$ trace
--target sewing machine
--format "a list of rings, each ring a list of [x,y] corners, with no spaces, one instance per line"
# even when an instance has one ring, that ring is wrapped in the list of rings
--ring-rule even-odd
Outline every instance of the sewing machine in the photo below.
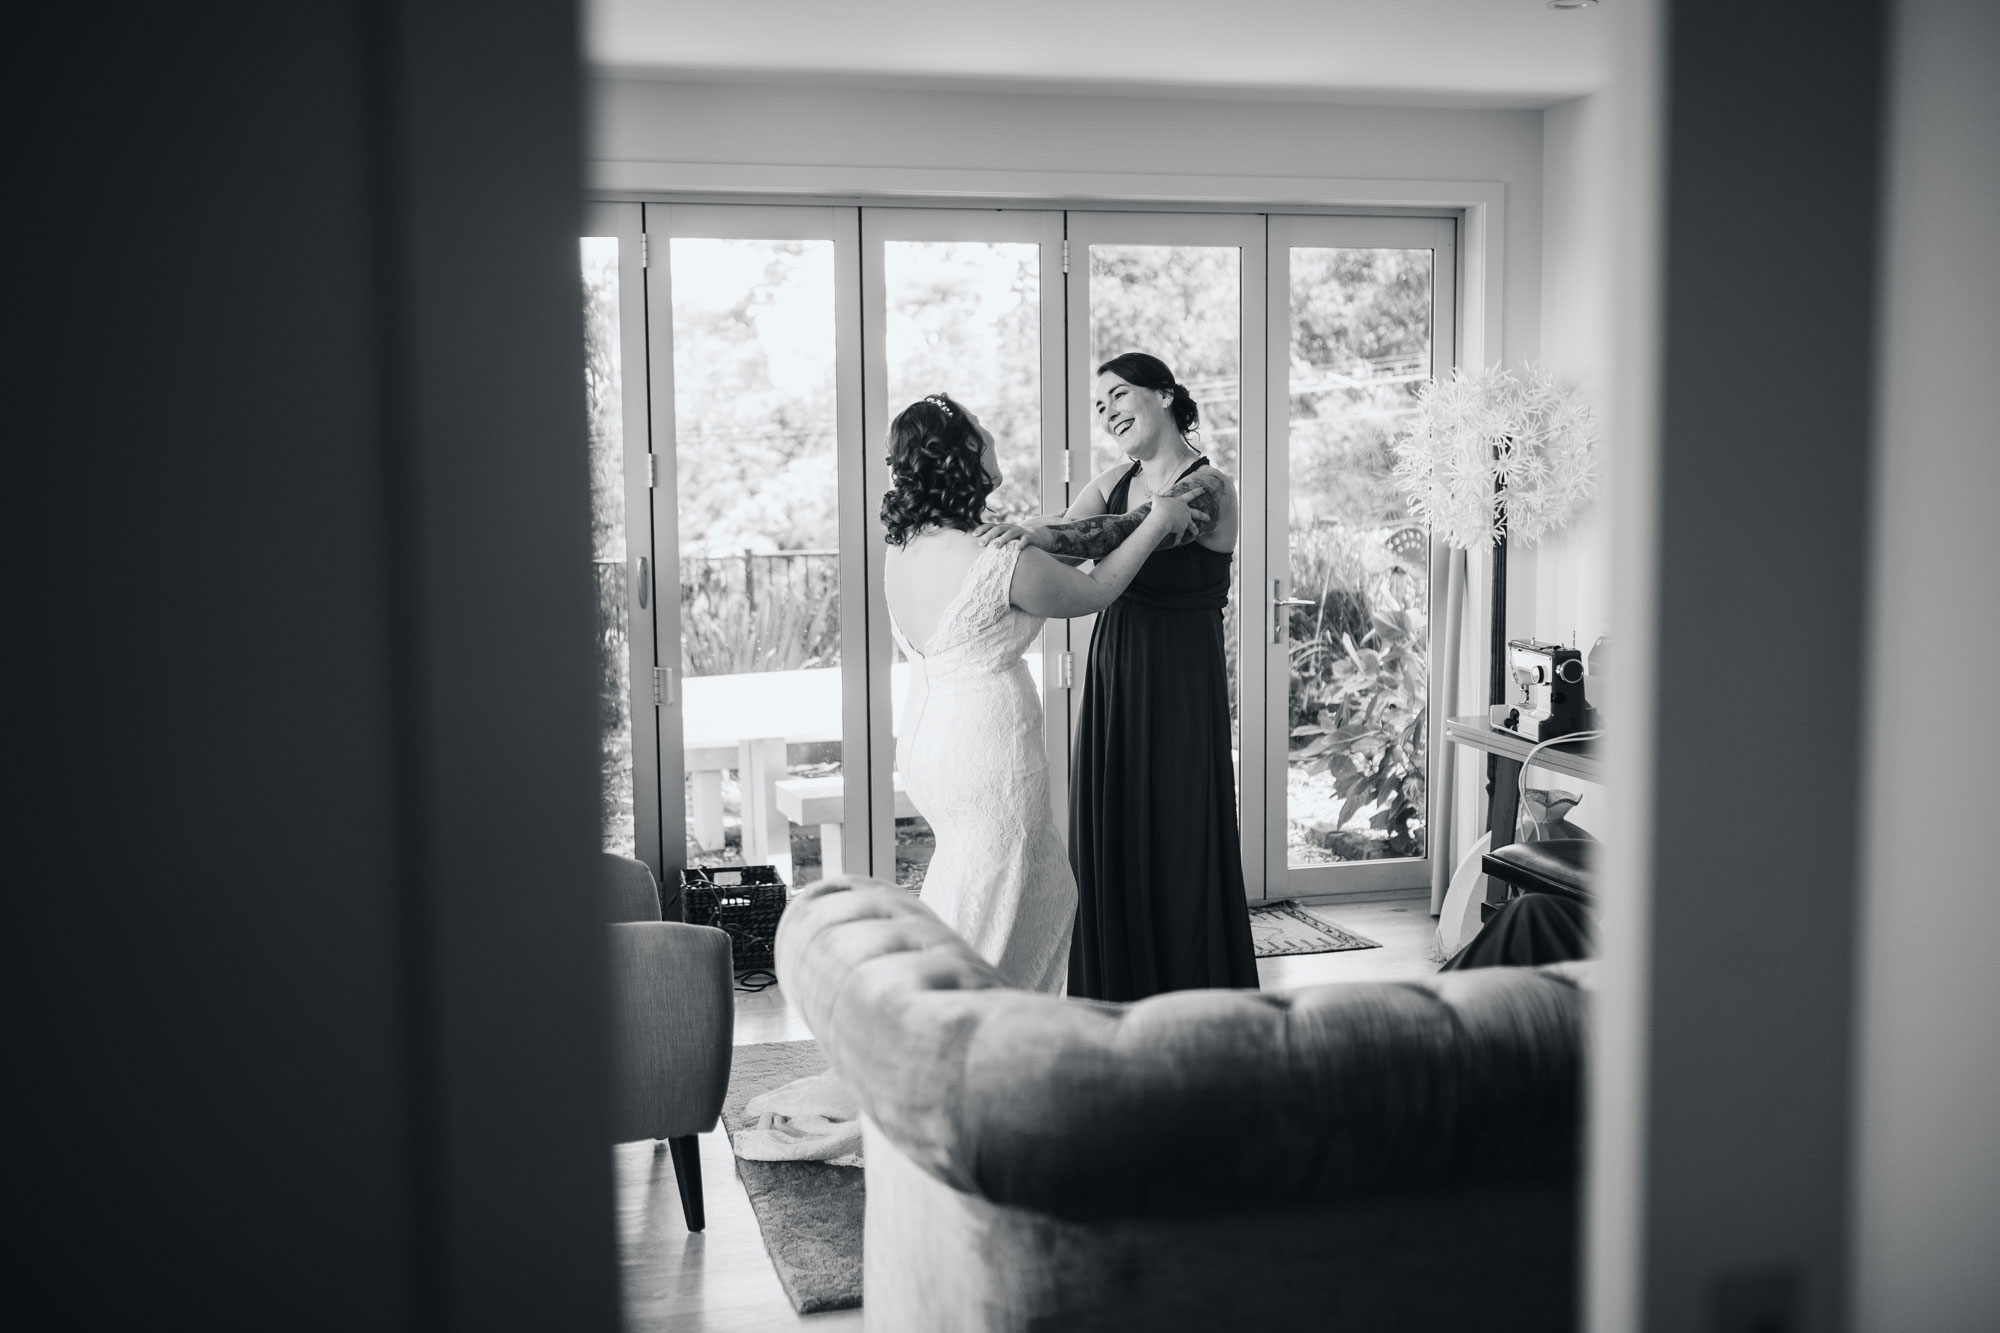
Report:
[[[1586,701],[1584,683],[1587,668],[1582,654],[1575,648],[1528,639],[1515,639],[1508,642],[1508,666],[1513,695],[1506,703],[1490,706],[1489,719],[1492,729],[1512,732],[1536,743],[1596,727],[1594,711]]]

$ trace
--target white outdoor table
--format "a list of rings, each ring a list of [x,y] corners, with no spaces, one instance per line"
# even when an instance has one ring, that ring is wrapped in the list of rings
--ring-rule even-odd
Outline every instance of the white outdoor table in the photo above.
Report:
[[[742,790],[743,859],[749,864],[777,864],[789,861],[789,822],[777,809],[775,787],[787,772],[786,746],[842,740],[842,670],[831,667],[686,678],[683,683],[684,766],[690,778],[691,818],[696,844],[709,851],[723,846],[722,772],[734,768]],[[892,731],[898,730],[909,685],[909,663],[891,666]],[[1026,657],[1039,694],[1041,677],[1041,654],[1034,651]]]
[[[743,857],[747,864],[776,863],[774,857],[788,854],[788,847],[777,845],[775,785],[786,773],[786,745],[841,740],[841,672],[838,667],[686,678],[683,688],[683,731],[685,767],[691,778],[691,815],[697,844],[710,851],[723,845],[723,816],[720,782],[723,770],[735,768],[742,792]]]

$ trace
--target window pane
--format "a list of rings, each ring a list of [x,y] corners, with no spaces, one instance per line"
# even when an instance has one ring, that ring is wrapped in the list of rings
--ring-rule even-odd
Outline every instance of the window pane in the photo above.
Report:
[[[1040,513],[1041,386],[1040,381],[1039,245],[1027,243],[889,241],[884,249],[888,416],[929,393],[944,392],[967,405],[994,436],[1005,480],[989,501],[993,511],[1014,518]]]
[[[580,240],[586,343],[586,378],[592,489],[593,553],[598,620],[602,843],[605,849],[631,857],[635,849],[630,701],[627,555],[625,529],[624,442],[622,407],[619,266],[619,240],[615,237],[588,237]]]
[[[1032,243],[886,241],[884,247],[888,416],[929,393],[945,392],[974,412],[993,435],[1005,481],[988,502],[995,514],[1019,518],[1041,513],[1040,247]],[[935,842],[927,823],[920,816],[897,820],[897,879],[908,888],[919,888]],[[898,719],[908,685],[908,668],[899,645],[892,666],[892,695]],[[1040,688],[1041,655],[1032,650],[1026,658]]]
[[[1091,368],[1123,352],[1142,351],[1162,359],[1199,405],[1199,431],[1189,442],[1237,483],[1241,414],[1241,252],[1237,247],[1108,245],[1090,246]],[[1229,606],[1224,611],[1232,754],[1241,755],[1238,715],[1238,614],[1242,560],[1232,562]],[[1092,475],[1127,462],[1115,442],[1099,430],[1091,430]]]
[[[1091,245],[1091,368],[1126,351],[1148,352],[1166,363],[1200,405],[1199,435],[1190,441],[1233,479],[1238,477],[1237,461],[1241,416],[1241,251],[1235,247]],[[1125,456],[1103,432],[1092,431],[1092,476],[1120,463]]]
[[[824,829],[839,837],[839,822],[818,823],[827,793],[839,797],[843,755],[837,533],[834,278],[833,242],[674,238],[670,245],[675,382],[675,419],[689,864],[774,864],[795,884],[820,876]],[[795,824],[779,809],[779,783],[804,818]]]
[[[1288,862],[1295,867],[1426,854],[1429,629],[1427,533],[1411,517],[1391,475],[1393,438],[1430,371],[1433,258],[1430,250],[1296,248],[1291,251],[1289,494],[1291,596],[1312,604],[1289,609]]]

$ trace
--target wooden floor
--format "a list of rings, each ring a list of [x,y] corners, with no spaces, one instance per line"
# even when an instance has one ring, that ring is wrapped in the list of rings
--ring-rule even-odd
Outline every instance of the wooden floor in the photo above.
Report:
[[[767,1256],[725,1134],[719,1130],[701,1136],[701,1163],[707,1210],[706,1231],[691,1235],[684,1224],[671,1162],[664,1144],[632,1143],[614,1149],[626,1327],[634,1333],[787,1330],[850,1330],[862,1327],[860,1310],[805,1317],[794,1314]],[[1308,907],[1328,920],[1381,943],[1379,949],[1258,960],[1259,976],[1265,991],[1286,991],[1336,981],[1405,979],[1435,972],[1430,950],[1435,923],[1422,896],[1374,903]],[[735,1040],[739,1045],[810,1037],[803,1022],[776,986],[757,994],[738,992]]]

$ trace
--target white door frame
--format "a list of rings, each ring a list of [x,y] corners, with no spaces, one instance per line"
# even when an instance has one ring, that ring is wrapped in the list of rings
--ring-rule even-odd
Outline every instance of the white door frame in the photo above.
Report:
[[[972,241],[1030,243],[1040,246],[1039,276],[1041,479],[1044,508],[1060,509],[1066,502],[1064,306],[1061,252],[1063,214],[1054,211],[862,208],[861,216],[864,435],[873,445],[865,450],[863,489],[868,497],[866,542],[871,752],[894,754],[890,671],[893,655],[883,578],[886,548],[877,500],[889,487],[885,446],[890,415],[906,405],[887,401],[885,242],[894,241]],[[1060,664],[1069,644],[1068,621],[1049,621],[1042,634],[1042,689],[1052,802],[1058,829],[1066,831],[1069,741],[1067,693]],[[894,809],[891,763],[873,765],[870,841],[879,878],[894,880]]]
[[[678,877],[685,839],[665,840],[660,785],[660,721],[652,706],[651,682],[658,659],[656,554],[648,489],[650,458],[645,278],[642,206],[636,203],[593,203],[585,206],[583,237],[614,237],[618,240],[620,365],[626,552],[629,696],[635,853],[664,884],[669,874]]]
[[[890,640],[881,578],[884,549],[875,501],[888,483],[879,445],[888,427],[881,242],[892,239],[1032,241],[1042,246],[1043,503],[1053,512],[1088,478],[1090,437],[1089,244],[1227,245],[1241,250],[1242,413],[1238,484],[1244,503],[1238,546],[1241,599],[1236,609],[1240,735],[1239,807],[1265,816],[1240,823],[1246,884],[1251,898],[1372,896],[1418,886],[1425,861],[1366,863],[1294,871],[1285,863],[1284,748],[1268,718],[1283,714],[1288,682],[1284,652],[1270,652],[1273,609],[1262,591],[1284,581],[1289,561],[1284,481],[1288,476],[1289,247],[1295,244],[1432,248],[1437,254],[1432,348],[1434,374],[1479,356],[1497,333],[1498,199],[1480,199],[1461,218],[1266,212],[1175,212],[1150,199],[1125,211],[988,208],[768,202],[648,203],[643,227],[664,245],[674,235],[753,239],[825,239],[835,243],[842,605],[864,608],[842,624],[843,664],[866,663],[866,670],[842,672],[845,797],[848,810],[865,810],[870,835],[850,851],[850,871],[894,875],[893,729],[889,693]],[[671,558],[679,547],[673,454],[670,275],[662,252],[645,271],[654,451],[665,456],[651,506],[653,549]],[[1044,704],[1052,720],[1067,702],[1071,728],[1050,727],[1050,761],[1059,822],[1066,823],[1069,736],[1081,690],[1062,691],[1058,654],[1073,650],[1080,679],[1093,618],[1080,618],[1044,635]],[[683,765],[678,690],[669,687],[655,738],[660,779]],[[677,596],[653,618],[660,657],[677,658],[680,628]],[[1442,721],[1451,702],[1437,698],[1435,660],[1428,754],[1432,778],[1441,772]],[[684,827],[680,784],[656,779],[662,828]],[[1431,791],[1430,851],[1448,847],[1449,821],[1436,813],[1451,793]],[[662,837],[662,873],[678,870],[682,838]],[[1446,562],[1433,546],[1433,598]],[[1056,249],[1066,240],[1067,279]]]
[[[673,569],[675,594],[662,608],[656,625],[659,640],[678,667],[681,639],[678,588],[679,528],[674,404],[671,269],[667,254],[673,237],[758,240],[825,240],[834,245],[838,568],[842,607],[866,607],[870,584],[865,554],[869,530],[863,475],[863,458],[859,234],[857,209],[825,205],[648,203],[644,220],[650,243],[646,302],[655,451],[661,456],[652,495],[656,548]],[[870,661],[867,616],[843,615],[841,631],[843,804],[848,811],[869,811],[869,774],[878,766],[869,750],[868,671],[858,668]],[[659,747],[663,824],[670,830],[668,861],[684,861],[685,786],[677,780],[684,771],[682,692],[674,687],[660,708]],[[871,864],[846,867],[855,873],[877,873]]]
[[[1429,887],[1431,858],[1450,855],[1450,822],[1438,812],[1450,809],[1450,792],[1439,790],[1436,777],[1444,771],[1443,719],[1451,701],[1440,699],[1437,636],[1433,634],[1426,742],[1426,857],[1293,868],[1288,861],[1287,781],[1289,661],[1283,637],[1288,620],[1274,603],[1291,596],[1289,550],[1290,253],[1293,247],[1431,249],[1434,255],[1430,374],[1448,376],[1457,354],[1457,225],[1449,218],[1307,216],[1272,214],[1269,219],[1268,291],[1270,366],[1268,380],[1268,502],[1264,558],[1267,571],[1264,632],[1257,637],[1265,659],[1266,716],[1263,749],[1266,799],[1261,841],[1267,855],[1259,876],[1268,897],[1329,899],[1371,897]],[[1430,626],[1437,627],[1443,603],[1446,550],[1434,536],[1430,548]]]
[[[1237,483],[1241,506],[1237,559],[1244,604],[1236,607],[1239,739],[1238,810],[1261,810],[1266,799],[1266,768],[1254,755],[1262,743],[1267,689],[1257,645],[1259,621],[1250,595],[1266,579],[1265,450],[1267,395],[1257,389],[1267,381],[1266,219],[1260,214],[1074,211],[1068,214],[1070,269],[1068,323],[1073,332],[1070,354],[1072,466],[1081,469],[1072,482],[1078,488],[1089,479],[1092,431],[1089,262],[1091,244],[1231,247],[1240,250],[1240,427]],[[1264,824],[1238,819],[1246,891],[1253,901],[1265,897]],[[1071,622],[1077,677],[1083,679],[1095,616]],[[1082,691],[1078,689],[1072,706],[1080,706]]]

